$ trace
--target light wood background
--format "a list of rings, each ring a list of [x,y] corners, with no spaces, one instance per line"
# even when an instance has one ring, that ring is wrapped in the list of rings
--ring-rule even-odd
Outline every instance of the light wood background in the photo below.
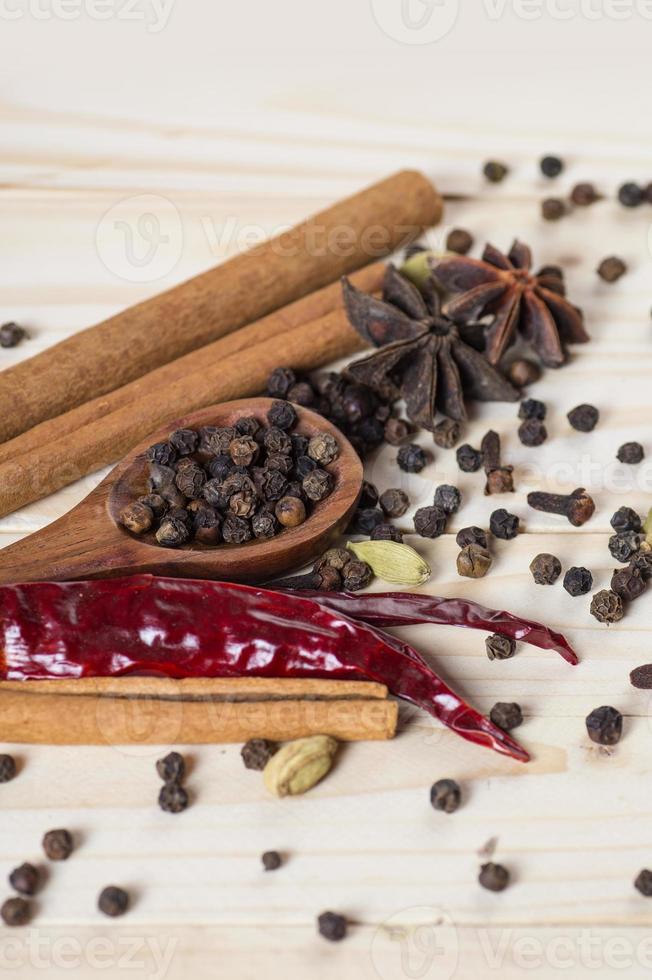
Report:
[[[368,476],[382,488],[403,485],[417,507],[429,501],[435,484],[452,481],[464,492],[464,505],[444,539],[414,542],[434,567],[428,592],[469,597],[540,619],[568,634],[583,662],[574,670],[554,655],[521,646],[513,661],[489,663],[481,634],[426,626],[403,631],[476,706],[487,711],[496,700],[520,701],[526,720],[517,734],[534,756],[526,767],[465,743],[416,712],[404,710],[402,731],[393,743],[347,746],[333,774],[305,798],[278,802],[267,797],[259,775],[243,769],[237,745],[192,750],[192,807],[178,818],[159,812],[154,761],[166,749],[7,747],[21,758],[21,776],[0,789],[0,877],[23,860],[38,860],[43,831],[63,825],[75,832],[79,847],[67,863],[52,867],[30,931],[0,931],[0,961],[16,978],[120,976],[183,978],[424,978],[543,977],[646,977],[652,963],[652,906],[631,885],[640,868],[652,865],[650,698],[628,686],[628,670],[650,659],[651,597],[640,598],[619,626],[606,630],[589,617],[589,598],[570,599],[561,587],[536,588],[527,569],[534,554],[545,550],[593,570],[596,589],[607,585],[614,564],[607,550],[610,514],[622,503],[646,512],[652,501],[652,462],[628,471],[615,465],[615,451],[624,440],[640,439],[652,460],[650,207],[627,213],[613,202],[614,187],[626,179],[651,180],[651,138],[646,128],[649,22],[640,17],[557,20],[544,10],[538,22],[465,4],[447,36],[427,46],[403,44],[380,30],[367,4],[334,2],[321,9],[289,0],[221,10],[187,0],[157,34],[117,16],[106,21],[23,18],[2,24],[0,83],[0,321],[15,319],[29,327],[30,340],[14,351],[0,351],[4,366],[232,254],[251,232],[267,234],[396,168],[422,167],[449,198],[444,223],[428,236],[438,246],[452,225],[466,228],[504,248],[516,234],[534,246],[536,263],[563,262],[571,297],[584,308],[593,342],[530,391],[549,405],[549,442],[539,450],[524,449],[517,439],[516,405],[476,408],[464,438],[476,446],[489,425],[504,435],[505,459],[515,465],[518,493],[508,499],[482,497],[482,476],[458,474],[452,452],[439,451],[420,477],[399,476],[388,449],[368,466]],[[454,532],[470,522],[486,526],[492,508],[504,505],[523,518],[524,533],[514,542],[497,542],[491,575],[477,583],[456,578]],[[542,485],[568,490],[583,483],[596,495],[598,514],[582,530],[527,509],[525,494]],[[100,479],[101,473],[0,521],[0,540],[6,545],[64,513]],[[612,198],[553,226],[540,221],[539,200],[589,178]],[[600,704],[613,704],[626,715],[623,741],[608,752],[589,743],[583,717]],[[496,858],[510,867],[514,884],[502,895],[487,894],[475,883],[481,852],[493,838]],[[96,894],[108,882],[132,888],[135,901],[127,919],[107,923],[95,909]],[[455,777],[463,785],[464,805],[453,817],[432,811],[428,788],[439,777]],[[315,916],[330,907],[354,922],[347,942],[330,946],[316,935]],[[570,431],[564,414],[582,400],[598,404],[603,417],[592,436]],[[606,254],[621,254],[631,269],[618,285],[603,285],[593,270]],[[501,187],[486,187],[478,172],[489,155],[505,159],[514,172]],[[567,171],[551,186],[539,176],[535,161],[546,151],[567,157]],[[153,212],[163,241],[152,263],[143,262],[154,226],[137,222]],[[283,869],[263,874],[259,854],[272,847],[287,855]],[[125,259],[125,234],[133,236],[136,264]]]

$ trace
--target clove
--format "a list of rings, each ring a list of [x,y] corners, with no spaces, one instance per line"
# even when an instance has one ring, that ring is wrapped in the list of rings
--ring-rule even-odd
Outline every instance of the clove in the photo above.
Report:
[[[529,506],[536,510],[547,513],[564,515],[573,526],[579,527],[588,521],[595,511],[595,504],[591,496],[582,488],[576,488],[571,494],[565,495],[542,492],[533,492],[528,495],[527,499]]]
[[[487,478],[485,489],[485,495],[514,492],[513,473],[513,467],[501,465],[501,447],[500,436],[492,429],[485,434],[481,444],[481,450],[484,468]]]

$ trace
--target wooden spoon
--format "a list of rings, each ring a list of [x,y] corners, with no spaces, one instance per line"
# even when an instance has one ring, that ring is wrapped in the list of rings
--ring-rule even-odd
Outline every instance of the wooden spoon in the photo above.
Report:
[[[191,542],[177,550],[159,546],[152,534],[136,536],[119,524],[119,514],[125,505],[147,492],[147,448],[154,443],[166,440],[176,428],[196,428],[206,425],[231,426],[241,417],[252,415],[263,423],[273,402],[266,397],[228,402],[198,411],[164,426],[130,452],[87,497],[68,513],[43,529],[0,551],[0,584],[46,580],[55,581],[109,577],[142,573],[239,581],[260,582],[309,562],[322,553],[347,526],[356,507],[362,485],[362,465],[353,447],[335,427],[318,414],[296,405],[298,423],[295,431],[310,437],[319,432],[330,432],[338,441],[341,455],[328,468],[335,478],[334,490],[326,499],[315,505],[306,521],[297,528],[284,530],[272,539],[252,541],[242,545],[220,545],[211,547]]]

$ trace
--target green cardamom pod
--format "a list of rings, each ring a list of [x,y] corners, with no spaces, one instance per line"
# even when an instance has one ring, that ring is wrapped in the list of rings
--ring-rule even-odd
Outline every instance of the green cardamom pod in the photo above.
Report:
[[[436,252],[432,250],[423,250],[414,254],[403,263],[400,268],[400,273],[414,284],[419,289],[423,288],[432,278],[433,265],[448,254]],[[434,286],[438,287],[436,281]]]
[[[652,545],[652,510],[651,508],[643,524],[643,530],[646,536],[646,543]]]
[[[411,546],[393,541],[377,540],[371,540],[360,542],[347,542],[347,548],[353,552],[357,558],[365,562],[369,565],[376,576],[386,582],[407,585],[420,585],[427,581],[431,574],[431,569],[422,557]]]
[[[266,786],[269,791],[280,797],[305,793],[326,775],[332,766],[338,745],[336,739],[325,735],[316,735],[287,743],[271,757],[264,769],[263,778]]]

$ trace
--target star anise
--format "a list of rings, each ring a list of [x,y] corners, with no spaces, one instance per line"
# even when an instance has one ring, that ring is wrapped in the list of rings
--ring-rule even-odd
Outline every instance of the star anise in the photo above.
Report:
[[[345,306],[352,325],[365,340],[381,349],[349,365],[347,372],[355,381],[366,384],[388,401],[403,397],[410,420],[427,429],[434,430],[436,410],[455,420],[466,420],[465,397],[486,401],[516,401],[520,394],[482,355],[465,341],[464,329],[441,313],[439,297],[431,282],[421,292],[392,266],[387,267],[382,300],[359,291],[347,279],[343,280]]]
[[[458,294],[445,305],[446,312],[454,321],[464,324],[492,313],[493,319],[486,328],[485,356],[495,366],[519,333],[531,344],[545,365],[558,368],[565,360],[564,343],[584,343],[590,339],[584,327],[582,312],[565,298],[562,274],[557,267],[547,267],[535,274],[531,271],[532,257],[530,247],[516,240],[506,256],[489,243],[485,248],[481,261],[461,255],[433,262],[433,273],[446,292]]]

